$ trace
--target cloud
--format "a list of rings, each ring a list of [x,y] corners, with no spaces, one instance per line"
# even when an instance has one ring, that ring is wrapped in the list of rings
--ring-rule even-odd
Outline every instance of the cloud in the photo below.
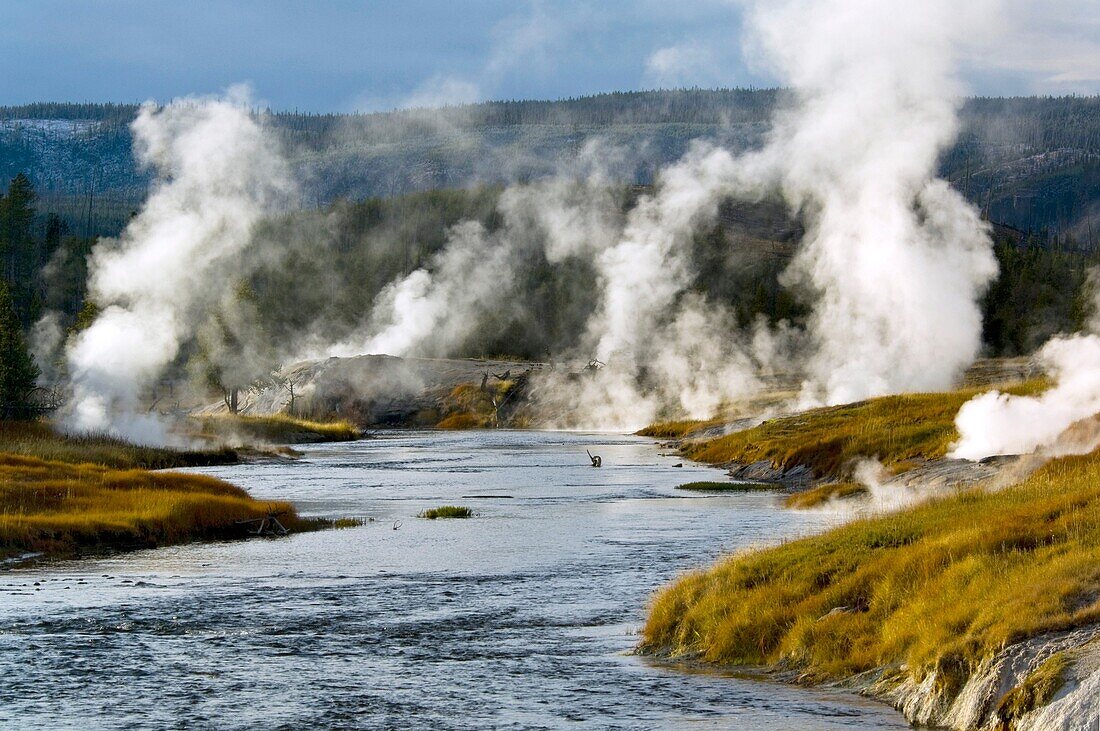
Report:
[[[647,85],[662,88],[669,88],[699,86],[716,86],[720,84],[723,77],[721,65],[712,48],[699,43],[689,42],[661,48],[652,53],[646,61],[644,78]]]

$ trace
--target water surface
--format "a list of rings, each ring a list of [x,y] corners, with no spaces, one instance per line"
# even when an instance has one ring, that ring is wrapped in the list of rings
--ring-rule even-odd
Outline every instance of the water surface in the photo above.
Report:
[[[309,447],[303,460],[285,464],[232,466],[195,470],[231,479],[257,497],[293,500],[305,514],[374,519],[362,527],[243,542],[191,545],[0,572],[0,722],[3,728],[639,728],[774,729],[905,728],[894,710],[849,694],[671,669],[631,655],[651,592],[678,573],[709,562],[723,552],[818,531],[829,517],[779,510],[777,494],[694,495],[672,489],[684,481],[721,478],[717,471],[663,455],[651,440],[622,436],[498,431],[491,432],[387,434],[359,443]],[[428,521],[414,517],[423,509],[444,504],[470,505],[478,514],[473,519]],[[601,470],[589,467],[585,448],[604,457]]]

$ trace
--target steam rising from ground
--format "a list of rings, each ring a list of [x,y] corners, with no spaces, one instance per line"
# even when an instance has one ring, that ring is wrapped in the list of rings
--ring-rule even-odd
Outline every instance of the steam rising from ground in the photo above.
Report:
[[[739,332],[721,306],[686,293],[694,274],[687,248],[694,231],[714,217],[724,196],[753,200],[778,190],[807,224],[807,235],[785,281],[809,293],[815,309],[808,325],[808,357],[801,365],[807,376],[801,403],[838,403],[891,392],[949,387],[979,352],[981,326],[977,300],[996,271],[990,240],[976,210],[934,174],[938,154],[956,134],[956,106],[962,90],[954,76],[957,46],[991,10],[984,3],[965,11],[944,0],[918,4],[839,0],[813,3],[792,0],[755,5],[750,15],[751,44],[796,90],[796,105],[777,119],[767,146],[737,158],[722,149],[697,144],[681,162],[661,172],[656,193],[641,198],[619,227],[591,214],[590,206],[558,196],[542,196],[528,216],[548,223],[546,257],[590,255],[599,275],[600,303],[573,353],[610,364],[588,380],[544,389],[575,424],[636,427],[662,412],[708,417],[721,402],[747,394],[756,387],[755,370],[776,366],[756,344],[770,339]],[[505,207],[506,233],[472,259],[469,231],[455,232],[452,247],[429,272],[415,272],[388,290],[380,303],[385,323],[368,346],[402,354],[419,342],[469,327],[470,303],[500,292],[509,280],[500,250],[530,238],[515,235],[516,193]],[[479,258],[494,276],[477,277]],[[560,235],[552,223],[565,222]]]
[[[960,438],[953,448],[953,456],[974,460],[1000,454],[1028,454],[1037,450],[1047,457],[1090,452],[1100,444],[1100,430],[1090,418],[1100,412],[1100,337],[1095,334],[1082,334],[1068,337],[1055,337],[1044,346],[1038,357],[1055,385],[1037,396],[1015,396],[994,391],[982,394],[963,405],[955,419]]]
[[[962,8],[946,0],[912,3],[859,0],[784,0],[750,5],[748,25],[751,50],[794,88],[793,106],[778,115],[765,147],[737,157],[713,145],[696,143],[682,160],[659,173],[657,188],[626,211],[611,190],[632,153],[590,142],[558,179],[509,188],[499,200],[500,226],[465,221],[449,229],[447,245],[428,264],[385,286],[354,336],[307,346],[315,353],[448,356],[494,317],[498,322],[524,308],[518,273],[534,258],[554,266],[578,262],[593,269],[598,287],[595,311],[558,359],[577,364],[594,357],[608,366],[578,379],[568,366],[541,375],[536,392],[548,421],[559,426],[635,428],[662,416],[704,417],[758,388],[761,370],[805,372],[801,404],[836,403],[898,391],[948,387],[977,354],[980,340],[978,299],[996,271],[988,237],[976,211],[934,174],[938,154],[955,136],[959,86],[954,77],[956,50],[992,11],[985,1]],[[224,100],[182,100],[161,110],[144,106],[134,126],[136,153],[159,179],[145,207],[118,240],[98,245],[90,265],[90,294],[104,311],[67,349],[73,396],[66,418],[76,430],[112,428],[148,440],[149,417],[138,413],[141,397],[177,359],[185,345],[232,326],[240,317],[211,321],[209,313],[225,306],[235,278],[247,274],[255,224],[281,208],[292,189],[286,163],[245,107],[248,100],[236,91]],[[725,307],[689,290],[697,271],[690,255],[692,235],[714,219],[724,198],[753,201],[780,193],[805,224],[806,236],[784,279],[814,305],[806,330],[758,322],[743,330]],[[240,355],[252,373],[264,354],[242,342]],[[232,349],[209,349],[232,365]],[[796,350],[803,355],[795,364],[783,360]]]
[[[249,112],[247,92],[235,88],[224,99],[180,99],[159,110],[153,103],[144,105],[132,126],[139,163],[155,172],[157,182],[143,208],[117,240],[99,242],[89,262],[89,295],[102,309],[95,321],[68,344],[67,359],[73,392],[64,417],[69,428],[79,431],[110,431],[139,442],[164,442],[167,437],[162,422],[140,409],[142,393],[155,385],[241,270],[254,225],[285,202],[292,189],[286,164]]]
[[[725,150],[697,143],[680,162],[660,172],[656,192],[642,197],[621,221],[605,211],[609,201],[570,195],[578,185],[561,181],[510,189],[501,203],[504,226],[492,235],[469,223],[452,229],[449,247],[428,266],[389,286],[377,301],[363,343],[369,352],[443,355],[477,326],[480,311],[504,306],[520,252],[539,247],[549,262],[581,257],[592,262],[599,278],[599,305],[566,358],[600,360],[609,366],[581,381],[562,382],[560,373],[545,377],[540,394],[554,420],[580,426],[636,427],[661,414],[707,417],[723,402],[746,395],[757,387],[756,371],[781,367],[806,372],[801,405],[844,402],[898,391],[947,388],[979,352],[981,325],[977,300],[997,270],[986,228],[975,209],[934,174],[938,155],[956,134],[956,107],[962,90],[954,76],[956,52],[963,40],[992,10],[983,2],[964,11],[946,0],[918,4],[864,0],[758,2],[749,12],[750,46],[796,90],[795,105],[777,118],[767,146],[736,158]],[[792,330],[741,332],[722,306],[687,291],[695,274],[688,250],[693,233],[714,218],[724,197],[754,200],[779,191],[808,226],[805,239],[785,281],[806,293],[815,306],[803,342],[805,363],[775,364],[776,339],[790,337]],[[606,179],[596,167],[580,190],[597,191]],[[344,354],[363,349],[353,341],[333,351]]]
[[[511,284],[514,268],[510,262],[513,250],[506,233],[501,236],[489,235],[480,223],[466,220],[449,230],[447,246],[433,260],[431,269],[422,268],[387,286],[376,299],[371,315],[368,332],[372,333],[366,341],[351,340],[328,349],[331,355],[350,356],[366,353],[381,353],[398,356],[421,355],[447,355],[478,327],[480,313],[495,306]]]
[[[817,294],[809,329],[814,345],[802,401],[835,404],[898,391],[947,388],[979,352],[981,327],[978,298],[997,271],[989,239],[976,210],[934,175],[937,156],[956,134],[956,107],[962,90],[955,78],[955,58],[960,42],[988,14],[984,2],[967,9],[943,0],[921,3],[836,0],[812,3],[796,1],[758,4],[754,16],[755,38],[766,57],[797,89],[798,107],[778,120],[769,146],[752,162],[775,174],[788,201],[808,217],[807,235],[786,281],[807,286]]]

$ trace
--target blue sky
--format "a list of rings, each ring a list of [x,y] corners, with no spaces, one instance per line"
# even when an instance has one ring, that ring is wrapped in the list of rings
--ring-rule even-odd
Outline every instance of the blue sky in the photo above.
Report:
[[[127,102],[215,92],[240,81],[251,84],[258,98],[281,110],[339,111],[388,109],[397,106],[505,98],[560,98],[604,91],[687,85],[773,85],[774,79],[750,68],[740,54],[740,4],[730,0],[601,0],[407,0],[403,1],[291,0],[0,0],[0,105],[45,100]],[[1100,12],[1091,3],[1075,0],[1035,3],[1006,0],[1020,11],[1031,36],[1007,51],[968,64],[966,75],[973,92],[988,94],[1100,92]]]

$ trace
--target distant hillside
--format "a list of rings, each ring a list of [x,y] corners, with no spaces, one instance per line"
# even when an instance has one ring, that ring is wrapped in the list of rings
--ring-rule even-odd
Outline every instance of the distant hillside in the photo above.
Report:
[[[694,138],[712,139],[737,150],[759,145],[773,111],[786,94],[779,90],[682,90],[617,93],[557,101],[505,101],[447,108],[358,115],[274,113],[264,118],[278,132],[303,180],[310,202],[387,197],[408,192],[527,180],[550,174],[570,164],[577,152],[599,139],[599,153],[623,183],[650,183],[656,170],[681,156]],[[1100,97],[968,99],[963,106],[960,140],[942,159],[942,173],[995,220],[1025,231],[1071,236],[1085,243],[1100,235],[1100,172]],[[45,206],[62,214],[76,233],[89,234],[116,232],[143,197],[149,179],[132,162],[128,124],[138,109],[134,105],[45,103],[0,108],[0,178],[26,171],[43,197]]]

